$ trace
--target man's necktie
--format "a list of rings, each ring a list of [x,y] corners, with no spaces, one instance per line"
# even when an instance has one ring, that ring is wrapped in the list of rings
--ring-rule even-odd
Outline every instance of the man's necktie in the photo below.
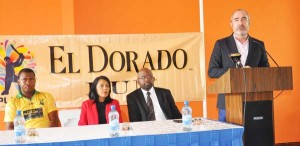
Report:
[[[155,116],[153,104],[152,100],[150,96],[150,92],[147,92],[147,99],[148,113],[148,121],[152,121],[155,120]]]

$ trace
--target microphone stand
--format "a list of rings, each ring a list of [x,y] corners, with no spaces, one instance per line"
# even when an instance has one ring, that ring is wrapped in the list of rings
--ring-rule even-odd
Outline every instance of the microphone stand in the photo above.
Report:
[[[253,39],[253,43],[257,44],[264,50],[265,50],[266,53],[276,65],[278,68],[279,66],[275,60],[273,58],[262,45],[258,42],[254,40]]]

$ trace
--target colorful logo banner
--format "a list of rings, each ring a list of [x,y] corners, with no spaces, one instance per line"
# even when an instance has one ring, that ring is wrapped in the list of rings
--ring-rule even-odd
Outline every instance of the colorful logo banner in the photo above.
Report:
[[[18,93],[18,72],[23,68],[30,68],[35,71],[37,80],[36,87],[37,91],[43,91],[51,93],[55,97],[56,105],[60,108],[67,108],[80,107],[83,100],[87,99],[90,84],[97,76],[104,75],[108,77],[112,82],[112,97],[119,100],[121,105],[126,104],[126,95],[133,91],[139,87],[136,81],[138,70],[144,67],[151,69],[155,78],[155,86],[170,89],[176,101],[190,100],[191,101],[198,101],[205,98],[205,83],[204,52],[201,44],[203,38],[201,33],[172,33],[170,34],[128,34],[106,35],[62,35],[28,36],[0,36],[0,110],[4,110],[6,102]]]

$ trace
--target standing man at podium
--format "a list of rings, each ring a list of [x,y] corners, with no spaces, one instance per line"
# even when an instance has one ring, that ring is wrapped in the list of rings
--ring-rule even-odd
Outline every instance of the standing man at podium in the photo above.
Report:
[[[224,74],[229,68],[235,68],[236,65],[231,58],[231,54],[237,53],[241,54],[240,60],[239,60],[243,67],[269,67],[269,63],[263,41],[261,41],[252,37],[248,34],[250,23],[250,18],[246,10],[240,9],[236,9],[233,13],[230,20],[230,25],[233,31],[231,35],[222,39],[217,40],[214,47],[209,63],[208,74],[210,78],[218,78]],[[225,96],[224,94],[218,94],[217,107],[219,110],[219,121],[226,121]]]

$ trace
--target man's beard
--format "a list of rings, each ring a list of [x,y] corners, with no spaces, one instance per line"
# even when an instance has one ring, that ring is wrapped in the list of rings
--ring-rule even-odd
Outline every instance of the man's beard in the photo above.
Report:
[[[248,31],[246,27],[242,26],[241,26],[237,29],[238,35],[247,35]]]
[[[145,90],[148,90],[146,91],[150,90],[153,85],[151,84],[146,84],[148,85],[144,85]]]

